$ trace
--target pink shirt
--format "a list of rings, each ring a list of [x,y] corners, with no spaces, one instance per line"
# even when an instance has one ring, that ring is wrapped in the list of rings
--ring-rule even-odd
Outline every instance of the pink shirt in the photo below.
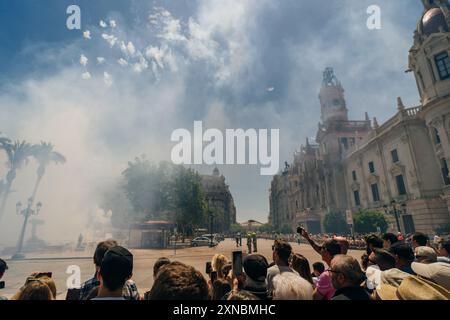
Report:
[[[316,285],[317,292],[325,298],[323,299],[329,300],[333,297],[336,290],[334,288],[332,284],[331,276],[330,272],[326,271],[319,276],[319,277],[318,281]]]

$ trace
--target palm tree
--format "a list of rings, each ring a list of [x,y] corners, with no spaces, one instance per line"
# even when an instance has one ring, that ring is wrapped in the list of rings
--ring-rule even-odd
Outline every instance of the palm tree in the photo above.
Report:
[[[2,139],[0,142],[0,148],[6,152],[8,160],[7,163],[9,170],[6,176],[6,182],[4,183],[3,194],[0,205],[0,220],[2,218],[7,201],[11,188],[12,184],[16,177],[17,170],[22,168],[22,166],[28,163],[28,158],[32,155],[33,147],[28,143],[24,141],[20,142],[20,141],[11,142],[8,140]]]
[[[34,201],[39,185],[46,171],[46,167],[51,163],[59,164],[60,163],[62,164],[66,162],[65,157],[61,153],[54,151],[54,147],[51,143],[41,142],[41,144],[36,145],[32,146],[32,155],[37,161],[39,165],[37,172],[37,178],[31,199]]]
[[[5,144],[9,143],[11,142],[9,138],[4,137],[0,136],[0,149],[2,149],[2,145]],[[4,181],[3,182],[3,178],[1,181],[0,179],[0,199],[2,195],[6,185]],[[0,134],[1,136],[1,131]]]

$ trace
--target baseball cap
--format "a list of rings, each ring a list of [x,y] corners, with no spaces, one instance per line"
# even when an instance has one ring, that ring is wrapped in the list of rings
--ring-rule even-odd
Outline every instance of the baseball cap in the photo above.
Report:
[[[425,246],[420,246],[415,249],[415,255],[416,259],[422,259],[426,260],[430,263],[438,262],[437,261],[437,256],[436,252],[432,248]]]
[[[255,281],[260,282],[264,282],[267,275],[268,263],[265,257],[261,255],[257,254],[252,254],[245,257],[243,264],[244,271],[247,276]]]
[[[428,264],[413,262],[411,266],[412,270],[418,275],[434,282],[441,286],[450,291],[450,264],[439,262]]]
[[[133,255],[126,249],[120,246],[117,246],[110,249],[106,252],[102,261],[100,271],[101,269],[102,276],[110,276],[117,277],[121,279],[126,279],[132,275],[133,267]]]

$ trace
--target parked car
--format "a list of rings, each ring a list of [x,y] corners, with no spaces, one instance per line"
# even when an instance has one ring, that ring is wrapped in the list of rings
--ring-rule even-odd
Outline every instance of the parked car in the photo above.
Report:
[[[210,246],[212,243],[212,246],[217,246],[218,244],[218,243],[214,238],[211,242],[211,238],[205,236],[201,236],[201,237],[194,238],[191,242],[191,246],[193,247],[204,246]]]

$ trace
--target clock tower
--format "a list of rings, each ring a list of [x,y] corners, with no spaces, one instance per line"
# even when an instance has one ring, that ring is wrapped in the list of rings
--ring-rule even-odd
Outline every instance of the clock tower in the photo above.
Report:
[[[322,85],[319,96],[321,107],[321,115],[322,121],[325,125],[331,121],[348,121],[348,112],[344,95],[344,90],[341,84],[335,75],[332,68],[326,68],[323,74],[323,80]]]

